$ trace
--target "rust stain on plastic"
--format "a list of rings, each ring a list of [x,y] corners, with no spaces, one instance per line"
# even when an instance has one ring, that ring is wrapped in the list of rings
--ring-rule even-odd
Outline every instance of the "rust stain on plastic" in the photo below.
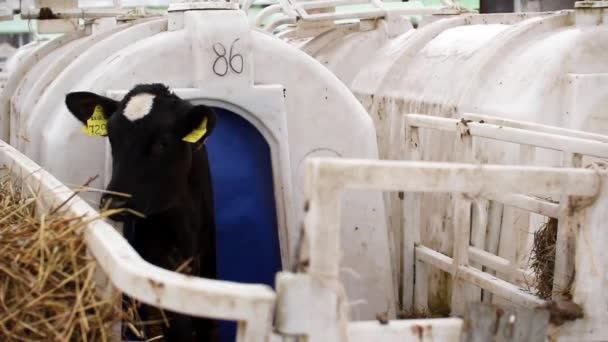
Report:
[[[156,305],[160,307],[162,293],[166,285],[162,282],[156,281],[152,279],[148,279],[148,282],[152,288],[152,289],[155,293],[156,297]]]
[[[419,325],[413,325],[411,328],[412,333],[416,335],[420,341],[421,339],[422,341],[424,333],[424,329],[423,326]]]
[[[151,285],[153,289],[157,290],[161,290],[164,289],[165,285],[163,282],[159,282],[152,279],[148,279],[149,284]]]

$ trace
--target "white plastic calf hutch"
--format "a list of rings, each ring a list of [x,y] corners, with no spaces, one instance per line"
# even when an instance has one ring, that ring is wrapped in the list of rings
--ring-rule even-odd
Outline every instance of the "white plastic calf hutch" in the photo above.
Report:
[[[180,97],[213,105],[219,114],[218,127],[207,143],[214,181],[218,236],[218,271],[221,279],[273,284],[276,271],[290,267],[303,223],[305,158],[317,156],[351,157],[373,159],[378,157],[373,124],[366,112],[346,87],[320,64],[297,49],[273,37],[251,29],[243,12],[234,9],[234,3],[202,3],[173,3],[167,17],[142,19],[115,23],[108,19],[31,48],[13,68],[1,99],[3,137],[66,184],[80,184],[91,175],[100,174],[103,179],[93,186],[102,187],[110,178],[109,148],[104,139],[88,137],[64,105],[65,93],[84,89],[120,99],[134,84],[156,82],[167,83]],[[396,298],[383,201],[380,194],[353,192],[344,197],[343,234],[344,245],[343,254],[345,271],[342,275],[349,298],[359,301],[353,313],[357,319],[372,319],[376,313],[388,310],[390,317],[394,317]],[[236,207],[243,208],[236,223],[233,212]],[[96,203],[97,196],[86,197]]]
[[[606,40],[606,27],[603,20],[606,13],[604,1],[579,2],[577,9],[557,12],[504,14],[467,14],[422,23],[413,33],[407,32],[382,46],[356,76],[351,85],[352,90],[369,111],[377,125],[382,157],[388,157],[388,146],[393,145],[389,139],[393,113],[413,113],[454,115],[454,113],[475,112],[572,128],[601,133],[608,131],[608,127],[599,110],[606,99],[603,88],[599,86],[605,77],[606,66],[601,52]]]
[[[402,121],[405,114],[416,113],[460,119],[463,113],[478,113],[604,134],[608,133],[607,117],[602,111],[608,103],[605,83],[608,68],[603,53],[607,42],[606,1],[578,2],[576,9],[549,13],[500,14],[485,15],[469,14],[424,22],[413,32],[407,32],[389,41],[374,54],[350,84],[351,89],[370,114],[376,125],[381,159],[400,159],[404,157]],[[548,151],[535,153],[535,149],[517,146],[475,139],[475,156],[464,156],[453,142],[452,133],[440,133],[423,130],[420,134],[420,159],[437,161],[473,161],[487,163],[557,166],[562,164],[562,155]],[[480,215],[488,214],[498,226],[489,231],[489,236],[473,243],[505,258],[525,269],[529,255],[531,234],[542,223],[537,215],[529,215],[509,206],[504,207],[497,202],[486,207],[479,206]],[[447,255],[452,255],[453,243],[452,229],[456,219],[447,196],[425,194],[422,198],[421,240]],[[442,309],[449,300],[449,279],[437,272],[430,272],[429,299],[432,309]],[[399,218],[401,201],[396,193],[392,198],[390,221],[396,235],[400,234]],[[514,231],[522,232],[516,248],[504,243]],[[565,165],[587,165],[590,159],[586,158],[581,162],[566,157]],[[408,304],[409,298],[402,298]]]

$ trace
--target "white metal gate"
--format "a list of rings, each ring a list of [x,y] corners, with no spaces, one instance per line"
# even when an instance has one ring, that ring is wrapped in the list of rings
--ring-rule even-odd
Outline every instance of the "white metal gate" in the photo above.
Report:
[[[474,162],[473,137],[519,144],[523,161],[532,161],[537,148],[559,151],[564,155],[562,167],[552,167],[424,162],[416,161],[379,161],[327,158],[317,158],[308,160],[307,189],[310,203],[306,220],[306,243],[299,260],[306,272],[297,275],[282,273],[279,277],[277,332],[291,335],[307,335],[310,341],[362,340],[371,336],[387,341],[407,341],[408,332],[395,332],[399,327],[419,324],[454,333],[441,339],[457,341],[463,332],[461,328],[450,330],[447,326],[460,323],[443,320],[394,321],[387,325],[375,322],[348,322],[348,304],[338,280],[340,271],[340,195],[347,190],[358,189],[403,192],[402,211],[404,233],[402,238],[404,302],[412,307],[427,304],[425,271],[431,266],[448,273],[454,278],[452,293],[452,315],[463,315],[468,303],[481,302],[481,289],[517,307],[535,309],[547,303],[522,286],[533,276],[528,270],[519,267],[514,259],[499,256],[471,244],[484,231],[489,222],[488,213],[478,209],[474,215],[470,209],[473,202],[479,207],[486,201],[497,201],[517,209],[559,219],[558,236],[554,286],[572,286],[572,298],[561,298],[556,291],[553,300],[570,300],[584,309],[585,317],[560,327],[553,326],[548,333],[561,340],[603,340],[608,335],[603,307],[608,298],[601,286],[603,273],[601,244],[608,236],[603,228],[608,202],[605,183],[607,173],[598,163],[592,168],[580,168],[583,156],[608,157],[608,137],[553,127],[468,114],[461,120],[410,114],[404,116],[408,157],[413,159],[420,158],[419,128],[454,132],[467,161]],[[452,193],[455,212],[455,244],[453,258],[421,244],[418,220],[420,214],[418,197],[422,193]],[[517,234],[502,232],[503,237],[513,248],[517,246]],[[429,328],[429,334],[416,336],[432,339],[433,328]],[[559,204],[546,198],[559,198]],[[481,268],[499,272],[498,276]],[[503,224],[502,231],[513,227]]]

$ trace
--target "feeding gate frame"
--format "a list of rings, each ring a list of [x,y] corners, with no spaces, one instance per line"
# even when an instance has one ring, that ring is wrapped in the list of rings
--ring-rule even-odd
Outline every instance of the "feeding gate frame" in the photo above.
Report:
[[[307,187],[310,203],[306,219],[306,239],[307,247],[299,260],[309,265],[306,273],[294,274],[283,272],[277,277],[277,325],[278,331],[296,335],[307,335],[310,341],[359,341],[360,327],[365,324],[366,336],[385,336],[387,341],[402,341],[404,335],[387,333],[391,328],[385,325],[356,322],[349,323],[343,310],[347,305],[339,283],[340,261],[340,196],[343,191],[356,189],[367,190],[418,192],[452,192],[463,194],[525,193],[540,195],[546,194],[590,197],[597,196],[600,185],[607,177],[606,173],[588,169],[465,164],[406,161],[385,161],[331,158],[310,158],[307,164]],[[412,249],[419,254],[420,261],[460,275],[460,280],[469,282],[510,299],[519,304],[537,306],[545,302],[530,294],[519,291],[515,286],[465,264],[453,263],[453,259],[420,245],[416,246],[412,240]],[[593,211],[603,210],[598,204],[606,205],[605,188],[600,199],[591,205]],[[447,324],[446,320],[416,320],[430,326]],[[463,237],[457,243],[466,247],[467,238]],[[457,341],[460,330],[457,335],[450,336],[448,340]],[[466,254],[459,254],[460,261],[465,260]],[[467,218],[461,213],[461,222]],[[307,303],[307,307],[302,307],[301,303]],[[576,211],[575,216],[582,214]]]
[[[457,277],[456,286],[461,295],[452,295],[452,312],[463,313],[465,300],[479,300],[479,290],[470,288],[463,283],[472,283],[513,303],[527,307],[535,307],[546,302],[521,289],[534,278],[528,271],[517,267],[514,254],[507,258],[492,254],[470,244],[485,241],[485,230],[488,223],[488,213],[478,209],[478,220],[472,223],[471,202],[477,202],[477,208],[484,208],[483,201],[493,200],[525,211],[559,219],[556,250],[564,252],[556,254],[554,288],[567,288],[573,280],[576,249],[576,233],[584,223],[584,208],[580,208],[580,199],[566,187],[560,197],[559,204],[540,198],[530,196],[526,191],[519,193],[486,192],[483,196],[479,194],[459,195],[453,200],[455,237],[453,259],[421,244],[417,193],[405,194],[403,204],[403,302],[406,309],[412,309],[416,306],[426,308],[427,298],[426,266],[431,265]],[[453,132],[457,134],[456,143],[465,162],[475,162],[473,137],[483,138],[519,144],[521,164],[528,164],[534,161],[536,147],[563,152],[562,167],[581,168],[583,156],[608,158],[608,136],[543,125],[476,114],[468,113],[463,115],[462,120],[417,114],[405,114],[403,118],[406,140],[406,159],[421,160],[419,128]],[[504,281],[476,268],[482,266],[498,272]],[[517,246],[517,233],[505,235],[513,246]],[[561,294],[554,290],[553,299],[561,299]],[[415,274],[415,281],[411,281],[411,274]]]

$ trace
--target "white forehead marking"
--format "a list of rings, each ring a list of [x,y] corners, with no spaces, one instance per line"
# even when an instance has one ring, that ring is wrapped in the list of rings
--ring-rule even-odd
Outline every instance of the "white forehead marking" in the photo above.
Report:
[[[151,94],[146,93],[142,93],[134,96],[130,98],[123,112],[124,116],[131,121],[135,121],[144,117],[152,110],[153,103],[155,96]]]

